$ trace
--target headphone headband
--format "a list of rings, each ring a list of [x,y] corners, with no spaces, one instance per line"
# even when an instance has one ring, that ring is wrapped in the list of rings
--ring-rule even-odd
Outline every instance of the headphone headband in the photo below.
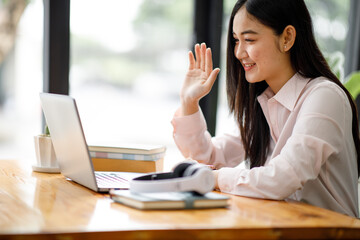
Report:
[[[155,173],[142,176],[135,178],[137,180],[154,180],[169,179],[174,178],[173,173],[171,172],[167,172],[163,173]]]
[[[185,163],[180,163],[174,170],[174,172],[156,173],[150,174],[135,178],[130,181],[130,191],[137,193],[162,192],[196,191],[201,194],[204,194],[213,190],[215,183],[214,177],[210,168],[201,164]],[[182,175],[177,177],[177,170],[185,167],[185,170],[181,169]]]

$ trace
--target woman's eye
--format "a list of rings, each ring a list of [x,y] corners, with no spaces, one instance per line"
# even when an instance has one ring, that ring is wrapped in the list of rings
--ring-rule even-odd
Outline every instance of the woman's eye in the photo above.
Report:
[[[245,39],[244,38],[245,42],[254,42],[254,40],[252,39]]]

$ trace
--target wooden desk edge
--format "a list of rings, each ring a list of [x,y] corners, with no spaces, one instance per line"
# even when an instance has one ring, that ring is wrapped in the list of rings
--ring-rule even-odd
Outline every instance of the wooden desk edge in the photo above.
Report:
[[[166,229],[144,230],[105,231],[91,232],[81,232],[47,233],[25,234],[4,234],[0,235],[0,239],[15,240],[21,239],[24,240],[29,240],[62,239],[81,240],[85,239],[89,240],[96,239],[110,239],[115,240],[138,239],[144,240],[157,239],[177,239],[181,240],[188,239],[204,239],[208,240],[215,239],[288,239],[360,239],[360,229],[348,228],[326,228],[259,228],[237,229]],[[256,231],[256,236],[254,235],[254,231]]]

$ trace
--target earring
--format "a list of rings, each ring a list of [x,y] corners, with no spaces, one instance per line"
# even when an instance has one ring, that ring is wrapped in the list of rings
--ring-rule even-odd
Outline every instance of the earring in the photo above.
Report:
[[[286,47],[288,46],[284,45],[284,49],[286,49]]]

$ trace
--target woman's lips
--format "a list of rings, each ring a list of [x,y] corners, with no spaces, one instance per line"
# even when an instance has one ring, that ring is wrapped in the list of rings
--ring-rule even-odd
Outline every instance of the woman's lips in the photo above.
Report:
[[[243,63],[244,70],[247,71],[251,70],[256,64],[254,63]]]

